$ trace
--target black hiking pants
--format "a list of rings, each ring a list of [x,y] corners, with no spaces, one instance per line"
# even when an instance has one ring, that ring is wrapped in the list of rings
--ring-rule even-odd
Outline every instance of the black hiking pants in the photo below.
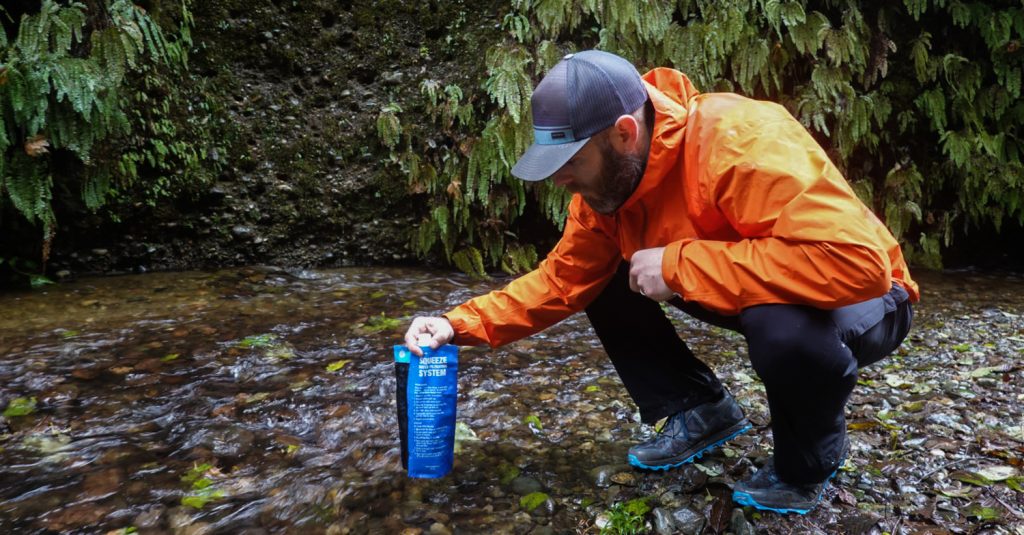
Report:
[[[807,306],[776,304],[752,306],[736,316],[724,316],[675,297],[669,303],[701,321],[741,333],[746,339],[751,364],[765,386],[771,418],[776,469],[781,479],[792,484],[820,483],[837,468],[846,433],[844,408],[857,379],[857,369],[882,359],[898,347],[909,331],[913,314],[907,292],[896,283],[887,295],[835,310],[822,310]],[[720,398],[724,389],[712,370],[695,356],[678,334],[658,303],[628,288],[628,262],[622,262],[609,285],[585,311],[627,390],[639,408],[642,421],[649,424],[676,413]]]

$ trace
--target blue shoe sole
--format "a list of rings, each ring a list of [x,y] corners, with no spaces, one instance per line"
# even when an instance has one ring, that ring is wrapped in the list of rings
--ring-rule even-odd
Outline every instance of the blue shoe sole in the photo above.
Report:
[[[808,509],[790,508],[778,508],[766,506],[759,503],[747,492],[733,490],[733,500],[737,503],[746,506],[751,506],[760,510],[771,511],[783,514],[795,513],[796,514],[804,515],[811,511],[820,501],[822,495],[828,487],[831,480],[838,471],[838,467],[825,481],[822,487],[814,501],[814,505]]]
[[[738,491],[734,491],[732,500],[741,505],[753,507],[760,510],[772,511],[777,513],[784,514],[794,513],[804,515],[812,509],[778,508],[765,506],[757,503],[751,495],[745,492]]]
[[[752,429],[752,424],[748,424],[729,435],[705,447],[679,462],[660,465],[649,465],[642,462],[633,454],[628,455],[629,464],[642,469],[657,471],[664,470],[666,471],[673,468],[679,467],[685,464],[691,463],[696,459],[701,458],[703,454],[717,447],[731,439]]]

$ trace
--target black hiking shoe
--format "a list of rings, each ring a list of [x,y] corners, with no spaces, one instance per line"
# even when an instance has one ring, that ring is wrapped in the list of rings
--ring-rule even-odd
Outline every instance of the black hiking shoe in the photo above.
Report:
[[[654,438],[630,448],[628,458],[630,465],[649,470],[668,470],[694,461],[705,453],[732,438],[749,430],[751,426],[738,405],[728,392],[724,392],[723,398],[717,401],[703,404],[689,410],[679,412],[669,418],[663,427]]]
[[[817,505],[830,481],[844,462],[849,449],[848,439],[844,444],[837,467],[822,483],[798,485],[783,482],[779,478],[774,466],[774,459],[771,459],[748,480],[736,483],[734,487],[733,500],[742,505],[751,506],[761,510],[767,510],[785,514],[789,513],[806,514]]]

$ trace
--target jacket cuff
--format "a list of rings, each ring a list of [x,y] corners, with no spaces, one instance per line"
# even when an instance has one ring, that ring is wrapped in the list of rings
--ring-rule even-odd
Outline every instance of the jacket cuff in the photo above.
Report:
[[[684,246],[695,240],[691,238],[673,242],[666,246],[663,254],[661,267],[663,278],[669,288],[678,296],[685,300],[684,285],[681,266],[683,261],[682,252]]]
[[[478,333],[483,331],[479,318],[463,304],[442,315],[451,324],[455,334],[451,342],[452,344],[460,346],[470,346],[486,344],[488,340],[480,338]]]

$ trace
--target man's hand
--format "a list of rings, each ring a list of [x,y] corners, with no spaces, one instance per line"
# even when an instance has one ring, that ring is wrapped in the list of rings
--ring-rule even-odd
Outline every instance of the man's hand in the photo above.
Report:
[[[656,301],[666,301],[676,295],[667,285],[662,274],[662,259],[665,247],[637,250],[630,259],[629,283],[632,290]]]
[[[405,334],[405,345],[413,354],[422,357],[423,353],[421,349],[417,344],[417,340],[421,334],[430,334],[432,339],[428,346],[435,349],[451,341],[454,337],[454,331],[449,321],[443,317],[416,317]]]

